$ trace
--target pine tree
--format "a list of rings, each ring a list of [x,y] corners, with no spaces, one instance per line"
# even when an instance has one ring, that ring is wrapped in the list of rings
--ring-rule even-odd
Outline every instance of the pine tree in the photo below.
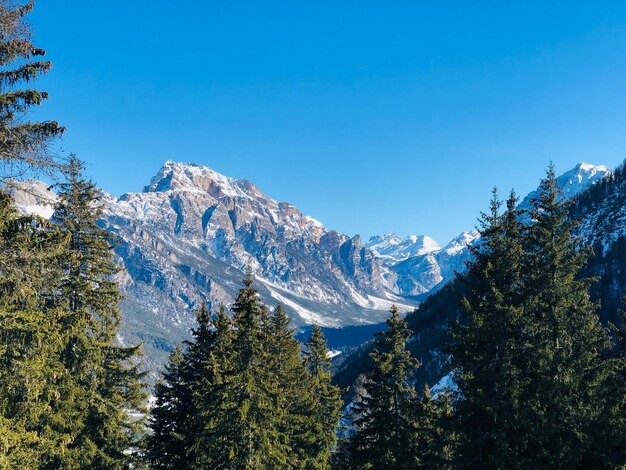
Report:
[[[614,367],[613,373],[601,391],[606,394],[608,404],[597,418],[596,429],[600,432],[594,432],[593,441],[590,446],[596,449],[603,449],[601,457],[607,468],[622,468],[626,466],[626,333],[622,328],[626,328],[626,295],[622,304],[621,311],[615,316],[621,319],[621,327],[617,325],[610,325],[615,341],[613,352],[611,356],[611,363]]]
[[[361,394],[354,406],[356,432],[350,444],[350,458],[352,468],[373,468],[403,469],[414,468],[419,463],[411,451],[412,425],[410,417],[411,403],[416,391],[408,381],[413,371],[419,364],[405,348],[411,333],[405,321],[401,318],[395,305],[391,310],[391,316],[387,321],[387,330],[377,334],[374,343],[374,349],[371,354],[372,364],[365,383],[365,393]]]
[[[617,385],[613,390],[607,390],[610,396],[614,397],[617,404],[616,411],[611,410],[611,416],[616,416],[612,424],[612,430],[618,435],[610,441],[616,442],[616,449],[611,454],[612,457],[607,460],[616,468],[626,466],[626,330],[626,297],[621,311],[622,323],[622,329],[617,328],[617,344],[618,358],[616,362],[616,367],[618,372],[616,381]]]
[[[60,324],[65,312],[57,309],[48,302],[58,272],[55,268],[63,236],[40,218],[20,215],[13,207],[11,197],[0,191],[0,468],[41,468],[65,450],[73,437],[62,424],[63,418],[58,412],[61,402],[67,400],[62,386],[67,373],[59,359],[64,343],[64,333]]]
[[[589,256],[590,250],[580,246],[580,241],[571,235],[576,224],[568,219],[567,203],[563,201],[556,180],[554,169],[551,165],[530,211],[533,221],[525,238],[525,253],[523,281],[525,286],[524,307],[529,346],[523,351],[527,361],[526,377],[530,382],[520,399],[524,405],[522,414],[525,424],[520,431],[526,439],[523,458],[537,466],[549,467],[600,466],[604,448],[591,448],[593,440],[588,437],[599,431],[595,427],[598,417],[607,403],[603,390],[610,375],[611,365],[603,356],[609,345],[609,339],[596,314],[597,305],[590,301],[589,288],[594,280],[577,276]]]
[[[280,435],[279,427],[281,412],[276,409],[276,388],[270,373],[267,349],[267,326],[269,322],[269,314],[266,307],[261,303],[257,292],[253,287],[253,278],[249,272],[244,280],[244,284],[232,308],[233,314],[232,320],[234,333],[232,343],[231,366],[225,380],[224,401],[224,418],[220,420],[220,425],[216,432],[217,442],[223,442],[223,451],[230,459],[220,464],[226,468],[241,469],[284,468],[288,460],[283,440]]]
[[[411,408],[410,418],[413,427],[411,440],[412,452],[417,458],[420,467],[425,468],[441,469],[454,468],[454,462],[456,447],[456,437],[453,429],[453,410],[452,401],[453,397],[449,390],[443,390],[437,397],[433,397],[429,387],[425,384],[422,396],[414,396]]]
[[[142,413],[144,409],[145,394],[143,381],[144,373],[139,370],[140,346],[125,347],[117,344],[117,334],[121,321],[119,306],[120,295],[114,276],[118,270],[113,257],[113,237],[96,223],[101,215],[100,194],[94,184],[82,176],[83,166],[79,160],[72,156],[66,171],[67,181],[59,185],[59,200],[53,220],[67,235],[68,242],[64,247],[61,259],[64,274],[60,281],[57,305],[69,312],[65,326],[70,336],[64,355],[64,362],[73,379],[84,395],[81,405],[84,425],[70,447],[64,465],[71,465],[75,462],[94,468],[125,468],[133,459],[135,454],[131,450],[137,447],[139,435],[144,427],[142,421],[132,417],[131,412]]]
[[[34,468],[45,465],[53,456],[64,452],[72,437],[60,423],[59,414],[50,410],[59,406],[63,392],[62,380],[67,375],[59,359],[59,352],[64,342],[59,320],[65,314],[46,303],[54,286],[56,258],[62,237],[45,222],[36,217],[20,216],[12,207],[12,200],[4,191],[0,194],[0,468]],[[50,174],[62,166],[48,150],[55,137],[61,136],[64,129],[52,121],[37,123],[28,120],[27,112],[47,98],[47,94],[36,90],[19,88],[49,71],[51,64],[45,61],[32,61],[33,57],[42,56],[46,52],[32,45],[30,29],[24,18],[33,8],[32,1],[24,5],[17,2],[0,1],[0,97],[0,161],[2,168],[0,179],[8,185],[11,178],[33,170],[47,170]]]
[[[341,416],[340,410],[342,405],[341,392],[339,388],[331,384],[331,363],[327,346],[322,330],[315,324],[307,342],[305,356],[306,366],[310,375],[309,382],[305,386],[310,388],[313,399],[310,417],[313,424],[310,441],[307,447],[312,463],[312,468],[325,469],[329,468],[332,452],[337,444],[336,432]]]
[[[226,377],[231,372],[232,338],[233,332],[231,322],[222,306],[214,319],[208,310],[204,302],[197,313],[197,327],[192,330],[193,341],[188,342],[186,379],[190,387],[193,403],[189,406],[190,414],[185,435],[189,460],[191,468],[218,468],[227,464],[230,459],[228,442],[235,437],[230,432],[231,428],[227,418]]]
[[[178,345],[170,355],[168,363],[154,389],[155,403],[151,411],[150,426],[152,432],[147,441],[147,447],[146,458],[152,469],[169,469],[184,470],[190,467],[189,463],[188,450],[189,445],[187,440],[188,430],[192,408],[191,390],[187,381],[187,365],[182,348]]]
[[[21,88],[49,71],[52,65],[50,61],[35,60],[45,55],[45,51],[31,44],[31,29],[24,18],[32,9],[35,4],[32,0],[24,4],[16,1],[2,0],[0,4],[0,66],[2,70],[0,74],[0,161],[3,165],[2,178],[18,176],[29,170],[41,170],[52,173],[62,166],[50,151],[50,143],[64,132],[64,128],[54,121],[36,122],[30,121],[28,114],[33,107],[40,105],[48,97],[47,93],[33,89],[25,89]]]
[[[290,321],[283,307],[279,304],[271,313],[266,328],[266,333],[269,380],[272,386],[270,390],[276,414],[277,434],[278,440],[277,447],[279,452],[288,458],[283,465],[286,468],[311,468],[313,459],[309,454],[308,445],[313,436],[314,429],[310,414],[314,405],[314,401],[310,385],[310,378],[302,358],[300,344],[294,337],[294,332],[290,326]]]
[[[459,456],[464,465],[485,468],[514,468],[519,458],[518,453],[520,448],[518,427],[520,396],[523,379],[520,377],[524,352],[524,333],[521,284],[523,251],[522,246],[522,228],[519,223],[520,213],[515,208],[517,200],[513,191],[507,202],[507,210],[500,214],[501,202],[494,188],[489,213],[481,216],[480,244],[469,248],[474,258],[468,265],[468,273],[462,280],[470,287],[471,294],[462,303],[468,315],[468,321],[457,326],[454,332],[455,343],[451,348],[453,368],[457,371],[455,375],[460,390],[458,408],[461,438]]]

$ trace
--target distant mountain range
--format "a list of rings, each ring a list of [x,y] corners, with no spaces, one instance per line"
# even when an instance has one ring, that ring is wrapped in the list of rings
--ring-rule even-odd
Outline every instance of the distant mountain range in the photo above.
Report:
[[[118,238],[116,250],[122,269],[119,279],[124,294],[122,342],[144,341],[149,365],[159,365],[175,343],[185,338],[194,321],[193,309],[205,300],[212,308],[232,304],[247,269],[254,273],[262,299],[270,305],[284,304],[296,326],[315,323],[328,327],[371,324],[383,321],[391,304],[397,304],[405,311],[413,310],[426,295],[442,286],[463,268],[468,256],[467,245],[477,239],[477,231],[464,232],[442,248],[429,236],[398,237],[392,233],[373,237],[364,245],[359,236],[349,236],[327,228],[289,203],[274,201],[248,180],[225,177],[205,166],[167,161],[141,192],[125,194],[118,198],[105,194],[102,201],[104,210],[103,226]],[[52,215],[55,196],[44,183],[32,179],[12,184],[10,190],[20,210],[48,218]],[[571,197],[610,173],[606,167],[582,163],[560,177],[559,182],[566,196]]]

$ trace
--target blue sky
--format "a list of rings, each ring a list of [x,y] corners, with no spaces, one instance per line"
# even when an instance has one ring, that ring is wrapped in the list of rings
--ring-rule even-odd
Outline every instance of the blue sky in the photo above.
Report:
[[[227,175],[250,179],[273,198],[290,202],[334,229],[363,236],[390,231],[432,235],[440,244],[473,225],[480,210],[486,207],[492,185],[525,194],[536,186],[550,159],[562,173],[581,161],[617,166],[626,156],[626,2],[414,2],[321,1],[311,2],[90,1],[39,0],[31,17],[37,45],[46,48],[55,68],[40,84],[52,97],[35,117],[57,119],[69,129],[62,144],[87,162],[89,175],[104,189],[114,194],[140,190],[166,159],[205,164]]]

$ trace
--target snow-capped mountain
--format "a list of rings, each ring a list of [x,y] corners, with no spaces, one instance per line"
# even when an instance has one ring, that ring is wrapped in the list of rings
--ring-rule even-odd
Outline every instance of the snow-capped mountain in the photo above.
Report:
[[[33,179],[28,179],[23,181],[11,180],[7,181],[4,188],[13,198],[14,204],[22,213],[29,214],[35,214],[48,220],[54,214],[54,208],[57,198],[55,194],[50,189],[49,185],[41,181]]]
[[[178,274],[162,280],[166,285],[181,275],[189,281],[188,285],[178,286],[178,297],[190,308],[201,299],[209,300],[211,304],[230,303],[235,292],[223,286],[217,274],[207,277],[212,269],[198,270],[198,263],[222,263],[241,273],[251,269],[262,287],[273,300],[282,302],[296,314],[296,322],[336,325],[373,321],[381,318],[380,311],[401,299],[387,292],[381,282],[380,267],[372,253],[361,244],[360,236],[350,237],[328,229],[311,217],[305,216],[291,204],[272,200],[249,181],[225,177],[206,167],[167,161],[141,193],[128,193],[119,198],[107,197],[104,223],[123,240],[119,253],[124,260],[144,258],[161,265],[160,273]],[[135,269],[137,263],[131,263],[126,268]]]
[[[478,233],[475,229],[461,234],[448,243],[445,247],[405,259],[388,267],[395,275],[395,287],[394,292],[407,296],[422,296],[441,286],[454,277],[455,272],[462,272],[470,254],[466,247],[478,238]]]
[[[557,177],[557,182],[562,192],[563,199],[569,199],[583,191],[593,184],[599,181],[611,173],[610,169],[603,165],[595,165],[584,162],[578,164],[572,169]],[[518,207],[522,209],[526,209],[530,208],[531,200],[537,196],[539,190],[535,190],[527,195],[520,203]]]
[[[403,239],[393,233],[388,233],[381,236],[372,236],[365,246],[371,250],[379,257],[388,261],[395,262],[399,262],[411,257],[425,254],[441,249],[436,241],[427,236],[421,235],[411,235]]]
[[[606,167],[581,164],[557,179],[565,197],[572,200],[569,210],[569,217],[580,224],[575,228],[575,235],[581,239],[583,245],[592,247],[593,251],[581,273],[585,277],[593,277],[598,280],[590,285],[591,299],[599,304],[597,312],[603,325],[611,325],[626,328],[622,316],[624,297],[626,290],[626,162],[614,171],[609,171]],[[444,353],[450,340],[449,330],[464,314],[460,301],[466,292],[463,282],[444,284],[443,280],[429,291],[429,297],[415,312],[408,315],[407,320],[413,332],[407,348],[422,363],[413,378],[418,384],[435,383],[431,390],[434,394],[446,387],[454,388],[454,377],[448,373],[449,369]],[[422,269],[440,274],[442,279],[440,264],[457,263],[469,256],[465,243],[476,243],[475,233],[468,232],[444,249],[448,256],[447,260],[436,260],[437,251],[422,257],[410,258],[393,267],[398,273],[398,280],[419,278]],[[366,372],[367,364],[363,358],[367,357],[369,345],[365,344],[355,352],[345,357],[335,377],[338,386],[347,387],[355,383],[360,374]],[[525,210],[528,206],[531,196],[525,199]]]

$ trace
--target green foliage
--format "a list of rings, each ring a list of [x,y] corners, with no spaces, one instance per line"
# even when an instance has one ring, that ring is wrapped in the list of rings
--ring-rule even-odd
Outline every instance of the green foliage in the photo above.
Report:
[[[38,468],[66,450],[72,437],[64,422],[65,417],[58,412],[73,398],[66,391],[64,384],[68,375],[59,358],[66,339],[61,323],[66,315],[49,302],[58,273],[55,262],[63,236],[46,222],[37,218],[19,215],[11,205],[11,197],[0,191],[0,468]]]
[[[189,468],[186,442],[185,438],[188,432],[189,414],[192,402],[190,390],[186,378],[186,364],[182,348],[178,346],[171,354],[168,363],[154,389],[155,403],[151,410],[150,425],[152,432],[147,441],[146,452],[146,458],[152,469],[178,469],[182,470]]]
[[[132,450],[142,429],[141,420],[129,414],[143,412],[144,392],[141,373],[136,362],[137,347],[120,347],[116,335],[120,320],[118,305],[120,294],[113,278],[117,270],[113,258],[110,236],[96,224],[100,214],[97,204],[98,193],[93,184],[81,178],[81,163],[73,158],[67,168],[68,182],[60,185],[59,206],[52,224],[36,217],[20,216],[11,205],[11,198],[0,192],[0,424],[4,431],[0,440],[0,465],[9,468],[127,468],[134,459]]]
[[[554,173],[554,169],[550,166],[547,176],[542,182],[538,198],[534,201],[531,216],[535,222],[528,228],[525,238],[524,289],[523,306],[529,345],[527,349],[528,366],[524,372],[529,384],[522,397],[527,406],[526,419],[532,420],[532,429],[541,429],[541,433],[531,432],[529,423],[525,453],[531,461],[546,466],[600,465],[605,458],[603,447],[592,447],[588,436],[602,432],[598,418],[603,408],[608,405],[606,387],[612,368],[611,361],[604,358],[603,353],[610,347],[607,332],[601,327],[597,313],[597,305],[590,301],[589,289],[594,280],[577,276],[590,254],[590,250],[580,246],[579,240],[573,238],[571,233],[576,224],[568,219],[567,204],[561,200]]]
[[[490,213],[481,217],[481,245],[472,248],[473,262],[469,264],[466,280],[471,292],[463,303],[469,318],[467,323],[458,325],[454,332],[456,342],[451,349],[454,367],[461,372],[456,377],[463,399],[457,404],[462,438],[460,454],[465,465],[475,465],[479,467],[511,467],[519,458],[516,447],[509,443],[519,435],[520,395],[524,378],[520,376],[520,370],[524,368],[526,339],[522,334],[523,325],[521,281],[523,248],[519,214],[515,207],[517,201],[513,192],[507,202],[507,210],[501,215],[499,211],[501,204],[494,189]]]
[[[74,420],[80,424],[68,453],[64,455],[60,465],[71,467],[112,468],[125,468],[133,459],[133,450],[138,444],[138,438],[143,429],[142,419],[135,417],[144,413],[145,391],[139,360],[140,346],[125,347],[117,343],[117,332],[122,320],[118,305],[121,297],[114,277],[118,270],[113,257],[113,241],[110,234],[96,224],[101,214],[99,203],[100,194],[94,184],[82,176],[82,163],[72,156],[66,171],[67,181],[59,185],[59,200],[53,220],[66,236],[67,241],[60,255],[61,277],[55,303],[67,313],[62,324],[68,339],[61,358],[71,377],[73,387],[80,391],[80,399],[76,405]]]
[[[373,364],[364,384],[364,392],[359,397],[354,406],[356,433],[351,442],[351,464],[353,468],[409,468],[417,463],[411,452],[412,425],[410,419],[410,405],[416,393],[409,381],[413,369],[419,365],[405,348],[410,332],[405,321],[400,318],[398,309],[394,306],[391,310],[391,316],[387,321],[388,329],[382,333],[377,334],[371,355]]]
[[[417,395],[412,377],[414,370],[420,365],[405,348],[411,332],[395,306],[391,310],[391,317],[387,320],[388,330],[376,335],[371,355],[372,365],[362,384],[362,388],[353,407],[355,432],[347,444],[349,461],[341,465],[348,468],[377,468],[405,469],[428,466],[444,468],[452,461],[453,439],[447,428],[447,421],[451,419],[452,409],[449,395],[444,394],[436,400],[431,397],[429,389],[425,388],[423,397]]]
[[[414,398],[411,409],[411,417],[413,428],[412,448],[421,468],[427,468],[442,469],[455,468],[454,461],[457,451],[457,436],[453,429],[454,419],[453,394],[448,390],[442,390],[436,398],[432,396],[430,388],[425,384],[422,396]]]
[[[234,315],[230,319],[223,308],[215,315],[211,315],[204,304],[197,312],[197,325],[184,353],[175,352],[155,391],[157,400],[150,423],[153,433],[148,440],[147,459],[153,468],[304,469],[327,469],[335,440],[334,432],[339,420],[340,397],[338,389],[330,385],[328,354],[320,329],[316,329],[306,359],[302,358],[300,344],[294,339],[287,315],[280,305],[270,313],[261,302],[253,285],[252,276],[248,275],[232,309]]]
[[[560,196],[554,172],[551,166],[530,211],[531,225],[520,226],[513,194],[507,204],[507,210],[502,216],[497,212],[500,204],[495,193],[490,214],[483,217],[481,245],[474,249],[474,261],[469,264],[468,281],[471,292],[464,303],[469,320],[455,329],[455,343],[451,349],[460,392],[457,410],[461,441],[458,464],[474,468],[563,468],[612,466],[618,461],[611,441],[602,422],[615,414],[615,394],[611,392],[615,378],[616,362],[605,356],[611,344],[607,333],[601,326],[588,292],[594,279],[580,277],[579,273],[590,253],[571,235],[575,224],[568,218],[567,205]]]
[[[232,362],[231,348],[234,333],[230,319],[222,307],[213,320],[204,303],[197,313],[198,326],[192,331],[194,340],[188,344],[186,378],[193,402],[187,423],[186,442],[191,468],[212,468],[220,462],[228,462],[230,458],[230,450],[226,443],[234,437],[234,429],[227,420],[228,403],[226,393],[226,376],[232,372]]]
[[[17,176],[27,171],[40,170],[52,173],[62,166],[49,150],[50,143],[65,131],[56,121],[35,122],[31,121],[28,114],[32,107],[40,105],[48,97],[47,93],[32,89],[21,88],[49,71],[52,65],[50,61],[36,59],[45,56],[45,50],[32,45],[30,29],[24,18],[32,9],[34,4],[32,0],[24,4],[15,1],[1,0],[0,5],[0,86],[0,161],[3,166],[2,177]]]
[[[307,448],[312,458],[311,468],[327,469],[331,458],[331,451],[337,445],[336,429],[341,417],[340,410],[342,402],[339,388],[331,384],[330,361],[328,348],[321,329],[315,325],[306,344],[305,363],[311,378],[306,386],[312,395],[313,401],[308,411],[310,415],[310,420],[313,426]]]

